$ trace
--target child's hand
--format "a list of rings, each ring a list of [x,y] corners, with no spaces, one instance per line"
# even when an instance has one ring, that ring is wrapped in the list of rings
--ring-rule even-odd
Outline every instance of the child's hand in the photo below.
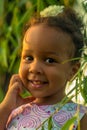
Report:
[[[23,90],[24,87],[22,82],[18,74],[14,75],[13,75],[10,81],[9,87],[6,95],[4,101],[3,99],[3,104],[7,109],[11,110],[11,111],[19,106],[30,102],[34,100],[36,98],[31,97],[24,99],[20,96],[20,94]]]

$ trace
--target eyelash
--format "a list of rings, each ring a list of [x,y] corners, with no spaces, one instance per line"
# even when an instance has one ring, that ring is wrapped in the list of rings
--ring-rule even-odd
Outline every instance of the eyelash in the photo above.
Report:
[[[57,63],[57,61],[53,58],[46,58],[42,61],[46,61],[45,62],[50,64],[53,63]],[[32,62],[34,58],[31,56],[25,56],[24,59],[25,61]]]
[[[46,63],[56,63],[56,60],[52,58],[47,58],[45,59]]]
[[[28,61],[32,61],[33,59],[33,57],[31,56],[26,56],[25,55],[24,60]]]

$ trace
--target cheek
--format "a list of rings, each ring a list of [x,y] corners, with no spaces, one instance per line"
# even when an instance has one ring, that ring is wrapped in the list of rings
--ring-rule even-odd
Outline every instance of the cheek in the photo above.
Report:
[[[61,78],[60,74],[58,74],[60,73],[54,70],[53,71],[51,70],[48,72],[47,70],[48,80],[49,80],[51,84],[57,84]]]
[[[27,82],[28,69],[26,65],[22,64],[22,66],[20,63],[19,71],[19,75],[21,79],[23,84],[24,84],[24,85],[27,90],[27,86],[28,80]]]
[[[26,78],[28,70],[27,66],[22,63],[23,64],[20,64],[19,70],[19,74],[21,78]]]
[[[68,80],[68,76],[67,71],[66,73],[63,69],[61,70],[56,71],[58,70],[56,70],[51,73],[51,70],[50,72],[50,76],[49,74],[51,81],[54,83],[52,84],[65,85]]]

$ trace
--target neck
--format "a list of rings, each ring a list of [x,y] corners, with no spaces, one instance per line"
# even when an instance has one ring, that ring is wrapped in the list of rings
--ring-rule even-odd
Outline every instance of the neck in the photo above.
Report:
[[[62,101],[62,99],[66,96],[65,93],[61,93],[61,91],[59,94],[51,96],[40,98],[36,98],[33,102],[39,105],[52,105]]]

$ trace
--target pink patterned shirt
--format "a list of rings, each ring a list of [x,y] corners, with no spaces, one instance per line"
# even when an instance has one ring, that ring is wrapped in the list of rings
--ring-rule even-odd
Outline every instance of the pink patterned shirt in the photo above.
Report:
[[[31,103],[28,104],[24,105],[23,105],[20,107],[14,110],[11,114],[8,121],[6,128],[6,130],[36,130],[39,126],[39,129],[37,130],[41,130],[41,127],[40,127],[43,121],[44,122],[58,107],[59,109],[59,104],[51,105],[45,105],[39,106],[35,104]],[[64,105],[57,113],[52,116],[52,130],[61,130],[62,126],[70,119],[76,114],[78,105],[74,103],[68,103]],[[81,119],[84,115],[86,113],[87,109],[86,107],[80,105],[79,116],[80,121]],[[44,129],[47,130],[48,130],[48,122],[45,122],[44,125]],[[75,121],[73,126],[73,130],[76,130],[77,125],[77,121]]]

